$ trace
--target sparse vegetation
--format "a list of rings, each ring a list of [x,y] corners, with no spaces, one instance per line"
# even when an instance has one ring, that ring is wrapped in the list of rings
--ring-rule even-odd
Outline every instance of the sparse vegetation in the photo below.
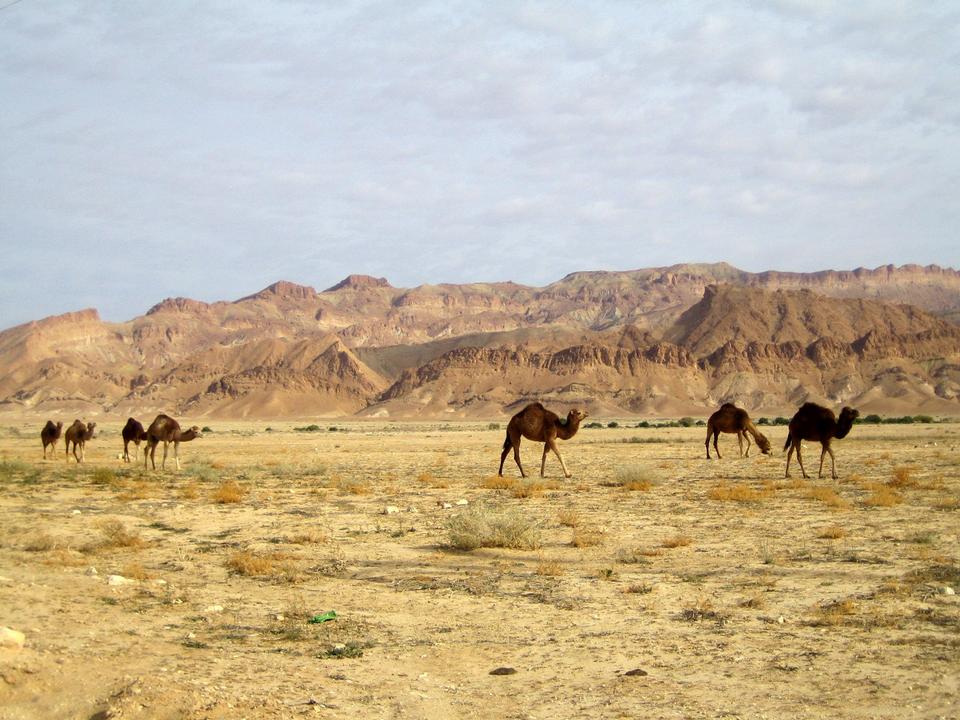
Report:
[[[541,546],[540,528],[517,510],[506,508],[497,508],[480,502],[451,517],[447,524],[450,547],[459,550],[472,550],[483,547],[496,547],[522,549],[535,549]]]
[[[723,482],[711,488],[708,492],[708,498],[721,502],[729,502],[752,503],[759,502],[768,497],[771,493],[769,489],[758,490],[741,483],[733,483]]]
[[[226,504],[239,503],[243,501],[246,495],[246,490],[233,480],[227,480],[212,492],[211,499],[215,502],[221,504]]]

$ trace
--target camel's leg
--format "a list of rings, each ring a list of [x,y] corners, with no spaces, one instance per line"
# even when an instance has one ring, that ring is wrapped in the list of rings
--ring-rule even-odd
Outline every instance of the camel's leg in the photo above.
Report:
[[[786,467],[785,478],[789,478],[790,476],[789,470],[790,466],[791,459],[794,452],[794,446],[792,442],[789,446],[788,451]]]
[[[167,457],[168,451],[168,441],[164,441],[164,448],[162,460],[162,470],[165,470],[165,462]]]
[[[708,426],[705,443],[706,452],[706,456],[707,460],[712,459],[709,450],[712,431]]]
[[[827,451],[831,458],[831,468],[832,477],[835,481],[838,477],[836,473],[835,468],[834,454],[831,447],[827,445]]]
[[[181,468],[178,451],[179,441],[174,441],[174,454],[176,462],[178,472]]]
[[[750,439],[747,433],[743,432],[740,434],[742,434],[746,443],[746,448],[745,457],[749,457],[749,452],[751,445]]]
[[[806,473],[802,462],[801,449],[801,442],[797,442],[796,447],[796,454],[798,462],[800,465],[803,477],[806,479],[810,478]]]
[[[560,462],[563,471],[566,478],[570,478],[571,476],[570,472],[566,468],[564,461],[560,453],[556,444],[555,440],[551,438],[548,441],[550,448],[556,455]]]
[[[81,442],[80,445],[80,462],[84,462],[85,460],[85,442]]]
[[[513,450],[514,458],[517,465],[520,470],[522,479],[526,477],[526,476],[521,463],[519,448],[520,442],[519,436],[515,441],[512,437],[511,439],[511,443]]]
[[[130,462],[129,451],[128,449],[129,441],[125,440],[124,445],[123,460],[128,463]]]
[[[739,452],[739,456],[742,458],[744,455],[743,440],[743,436],[742,432],[738,431],[737,434],[738,446]]]
[[[823,466],[824,458],[827,452],[827,445],[822,443],[822,447],[820,459],[820,466],[818,472],[818,478],[822,478],[822,470]]]
[[[44,444],[43,447],[43,458],[46,459],[46,456],[47,444]]]
[[[541,467],[540,476],[541,478],[545,477],[545,466],[548,452],[550,448],[548,442],[545,442],[543,449]]]
[[[718,459],[722,459],[718,446],[719,431],[714,431],[713,438],[713,443],[716,454]]]
[[[70,448],[70,442],[66,440],[65,447],[65,460],[68,464],[69,462]]]
[[[501,456],[500,464],[498,474],[501,478],[503,475],[503,467],[506,457],[510,451],[511,445],[508,440],[505,444]]]

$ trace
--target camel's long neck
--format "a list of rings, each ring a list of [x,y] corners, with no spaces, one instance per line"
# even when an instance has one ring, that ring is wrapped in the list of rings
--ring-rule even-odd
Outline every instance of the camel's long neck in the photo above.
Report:
[[[838,439],[842,439],[848,435],[853,425],[853,418],[842,416],[838,422],[834,437]]]
[[[752,421],[748,420],[745,428],[747,432],[749,432],[756,442],[760,445],[760,438],[764,437],[758,430]]]
[[[568,417],[567,422],[563,425],[558,425],[557,438],[564,440],[569,439],[575,435],[579,428],[580,421],[578,418]]]

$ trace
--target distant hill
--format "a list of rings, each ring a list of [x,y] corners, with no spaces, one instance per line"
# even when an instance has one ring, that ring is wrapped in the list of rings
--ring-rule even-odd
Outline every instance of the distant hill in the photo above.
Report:
[[[579,272],[541,289],[511,283],[426,285],[411,289],[395,288],[385,279],[354,275],[323,292],[283,280],[239,300],[206,303],[184,298],[163,299],[144,315],[123,323],[106,323],[91,309],[35,321],[0,332],[0,413],[56,416],[149,415],[160,410],[190,417],[307,417],[351,415],[390,417],[500,417],[532,398],[559,405],[583,404],[599,415],[702,413],[729,399],[758,411],[785,413],[806,399],[857,404],[865,411],[960,415],[960,272],[935,266],[910,266],[811,273],[748,273],[723,263],[613,272]]]

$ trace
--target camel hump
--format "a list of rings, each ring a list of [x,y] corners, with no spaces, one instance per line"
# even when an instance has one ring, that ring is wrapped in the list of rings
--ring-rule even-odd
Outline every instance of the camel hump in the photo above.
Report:
[[[728,402],[724,402],[720,407],[720,409],[736,409],[736,408],[735,404]]]
[[[56,425],[50,420],[48,420],[45,425],[44,428],[45,431],[55,431],[56,429]]]

